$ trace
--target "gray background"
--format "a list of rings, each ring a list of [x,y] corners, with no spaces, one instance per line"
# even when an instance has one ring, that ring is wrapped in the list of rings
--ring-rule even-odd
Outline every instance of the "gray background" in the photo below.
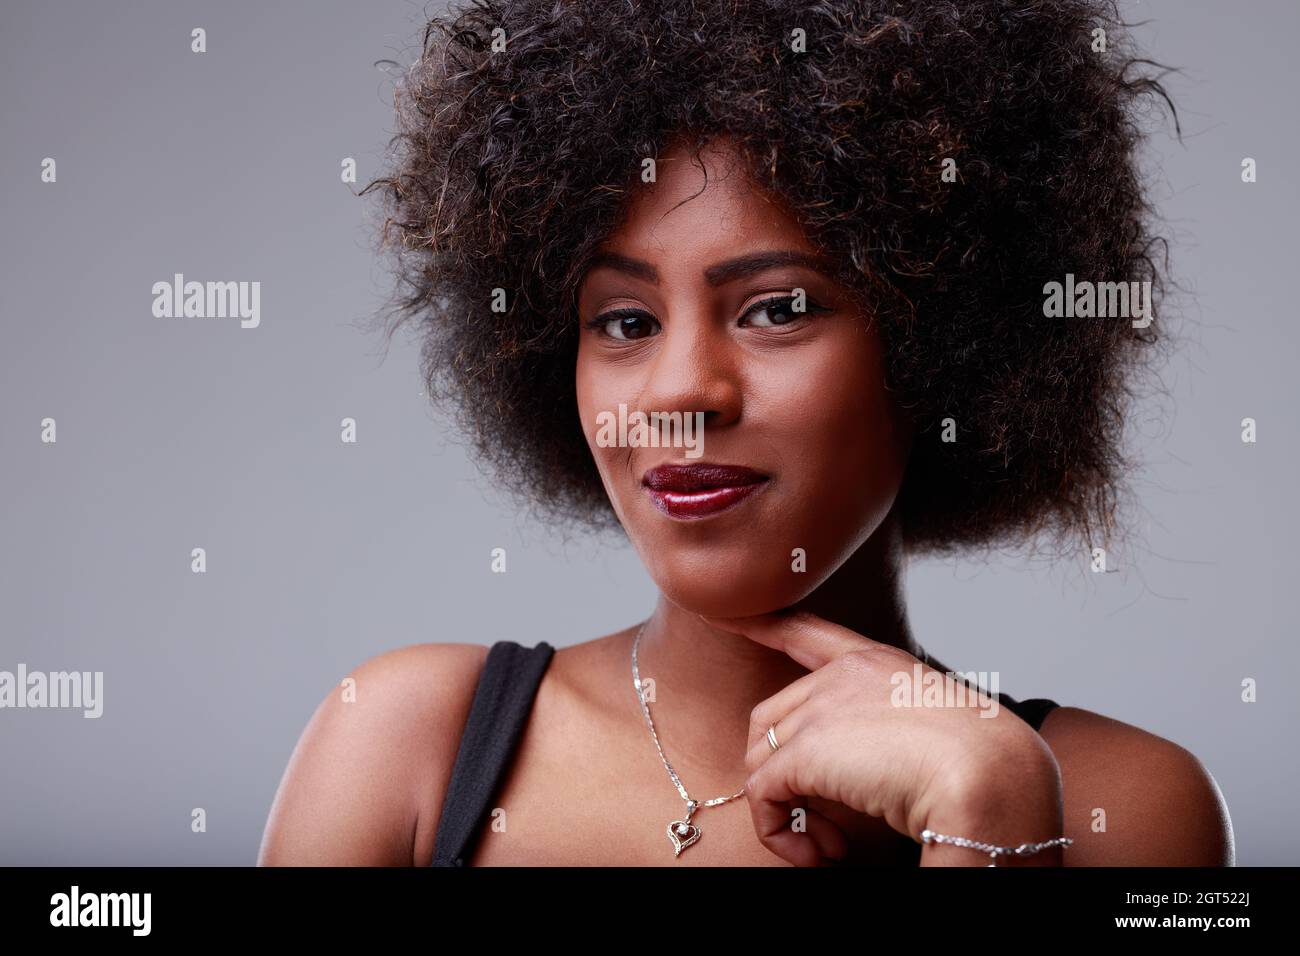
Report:
[[[373,61],[409,58],[422,28],[418,3],[9,3],[0,11],[0,188],[3,198],[0,375],[0,669],[104,671],[105,716],[94,721],[68,710],[0,710],[0,864],[251,864],[269,806],[292,746],[319,700],[360,661],[392,647],[427,641],[547,640],[561,647],[623,627],[650,610],[655,591],[630,547],[558,538],[487,488],[449,429],[422,399],[415,347],[400,337],[383,359],[380,337],[361,329],[390,287],[386,264],[372,255],[372,207],[339,181],[340,160],[355,156],[362,184],[376,174],[392,124],[391,80]],[[1052,563],[1022,555],[916,563],[907,577],[911,611],[920,640],[950,666],[1001,670],[1002,690],[1092,709],[1172,739],[1196,753],[1215,774],[1232,811],[1240,864],[1300,863],[1300,829],[1291,810],[1297,785],[1296,597],[1295,222],[1297,4],[1183,2],[1130,4],[1148,52],[1187,71],[1170,80],[1187,131],[1184,144],[1158,132],[1150,159],[1185,295],[1171,326],[1185,342],[1163,374],[1169,397],[1135,418],[1139,547],[1111,558],[1115,574],[1089,574],[1084,557]],[[245,331],[235,319],[153,319],[151,285],[177,271],[192,279],[261,281],[262,327]],[[1258,159],[1259,183],[1240,183],[1241,157]],[[338,441],[342,417],[358,419],[359,443]],[[508,548],[508,574],[489,573],[489,552]],[[189,53],[189,30],[207,28],[208,53]],[[189,572],[193,546],[208,549],[208,574]],[[57,418],[58,444],[39,442],[39,421]],[[1244,416],[1259,420],[1258,444],[1239,441]],[[58,184],[39,182],[44,156],[58,160]],[[1259,702],[1240,703],[1240,681],[1258,679]],[[207,833],[190,832],[191,807],[207,809]]]

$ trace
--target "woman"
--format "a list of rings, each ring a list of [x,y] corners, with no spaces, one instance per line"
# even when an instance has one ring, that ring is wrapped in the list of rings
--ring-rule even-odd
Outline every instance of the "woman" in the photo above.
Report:
[[[562,517],[623,528],[661,594],[647,621],[554,651],[545,628],[518,644],[430,643],[379,654],[354,673],[356,696],[331,691],[293,754],[268,821],[262,864],[961,865],[1230,865],[1231,827],[1216,784],[1194,755],[1170,741],[1080,708],[983,692],[954,704],[961,683],[926,653],[908,623],[901,577],[907,556],[1051,536],[1067,549],[1106,547],[1116,528],[1125,401],[1160,341],[1157,324],[1123,315],[1053,318],[1043,304],[1051,282],[1134,283],[1159,295],[1160,277],[1135,160],[1138,104],[1164,91],[1140,72],[1108,4],[1086,0],[914,3],[843,0],[823,4],[491,0],[434,20],[400,89],[396,168],[379,181],[405,287],[393,328],[411,319],[423,330],[430,392],[452,402],[503,482]],[[609,425],[657,414],[655,431]]]

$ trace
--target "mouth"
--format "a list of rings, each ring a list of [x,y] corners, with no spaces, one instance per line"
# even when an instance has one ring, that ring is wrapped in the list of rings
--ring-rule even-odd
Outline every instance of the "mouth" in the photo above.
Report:
[[[692,464],[667,464],[654,467],[645,473],[642,482],[655,506],[670,517],[689,520],[708,517],[733,507],[748,499],[769,481],[769,475],[741,466],[696,463]]]

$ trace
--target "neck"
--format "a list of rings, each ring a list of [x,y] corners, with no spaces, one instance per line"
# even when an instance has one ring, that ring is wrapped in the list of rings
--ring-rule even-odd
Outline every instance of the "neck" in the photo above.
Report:
[[[787,655],[740,635],[714,628],[661,594],[643,632],[638,651],[638,667],[643,680],[654,679],[654,699],[646,701],[665,753],[694,798],[706,799],[732,792],[742,786],[751,708],[809,672]],[[883,527],[811,595],[793,605],[852,630],[871,640],[900,648],[919,657],[923,653],[913,637],[907,620],[902,582],[904,558],[893,514]]]

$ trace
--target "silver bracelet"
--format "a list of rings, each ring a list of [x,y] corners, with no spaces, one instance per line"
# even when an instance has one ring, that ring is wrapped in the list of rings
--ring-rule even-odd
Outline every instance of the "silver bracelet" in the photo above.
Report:
[[[1001,846],[973,841],[963,837],[948,836],[926,829],[921,832],[921,839],[924,844],[943,843],[974,849],[988,854],[993,860],[988,866],[996,866],[997,856],[1004,855],[1029,856],[1043,849],[1058,845],[1065,847],[1074,843],[1071,839],[1063,836],[1044,842],[1022,844],[1016,847]]]

